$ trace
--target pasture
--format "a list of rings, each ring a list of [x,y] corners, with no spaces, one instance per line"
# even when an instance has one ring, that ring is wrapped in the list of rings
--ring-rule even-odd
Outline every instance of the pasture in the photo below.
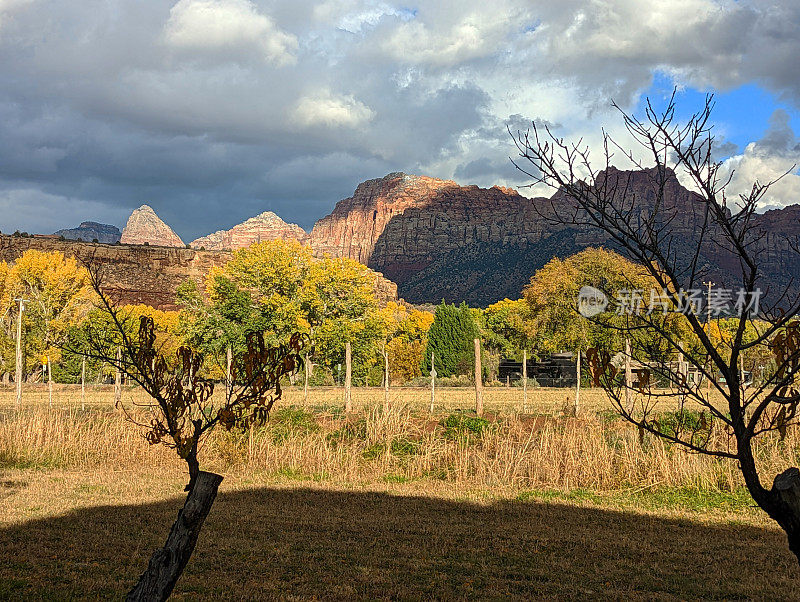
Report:
[[[267,424],[248,433],[215,431],[201,452],[202,467],[225,475],[220,494],[174,598],[388,599],[538,597],[681,599],[699,597],[793,599],[800,597],[800,574],[780,531],[751,503],[734,464],[683,452],[628,427],[614,416],[602,391],[583,390],[578,416],[563,415],[575,392],[562,389],[529,389],[529,412],[522,414],[522,389],[489,386],[483,391],[486,420],[473,416],[474,390],[441,387],[431,416],[429,389],[390,389],[390,412],[384,413],[382,388],[353,388],[353,414],[343,414],[343,390],[310,388],[307,402],[301,388],[287,388]],[[149,445],[113,405],[113,387],[88,387],[83,409],[79,387],[55,387],[51,406],[46,386],[26,388],[22,410],[15,410],[13,390],[0,394],[0,599],[118,598],[134,582],[154,548],[160,545],[183,500],[184,468],[172,449]],[[766,478],[797,462],[800,439],[792,429],[785,440],[766,439],[757,450]],[[144,419],[141,393],[125,387],[122,403],[134,416]]]

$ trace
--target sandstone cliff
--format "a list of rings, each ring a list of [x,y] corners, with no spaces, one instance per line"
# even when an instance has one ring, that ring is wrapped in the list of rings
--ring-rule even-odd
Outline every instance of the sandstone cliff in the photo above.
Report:
[[[595,228],[580,224],[584,217],[576,213],[574,203],[560,190],[550,198],[524,198],[512,189],[459,186],[454,182],[397,173],[359,185],[353,196],[338,203],[332,214],[318,221],[308,238],[315,252],[353,258],[384,274],[399,285],[399,295],[412,302],[437,302],[443,299],[485,305],[506,297],[516,298],[533,273],[553,257],[566,257],[588,246],[618,246]],[[685,268],[699,245],[702,273],[721,284],[736,286],[737,261],[726,248],[719,233],[712,231],[704,242],[697,238],[705,218],[705,205],[700,197],[684,188],[672,172],[668,170],[664,190],[661,218],[673,252]],[[790,251],[788,237],[800,235],[800,207],[795,206],[758,216],[756,224],[765,234],[760,246],[765,277],[762,286],[788,284],[792,276],[800,277],[800,258]],[[626,195],[625,219],[639,224],[650,215],[657,198],[656,170],[622,171],[613,168],[599,175],[597,184]],[[556,216],[568,222],[574,216],[577,224],[553,223]]]
[[[143,205],[131,213],[121,237],[122,244],[141,245],[145,244],[172,247],[184,247],[184,243],[167,224],[162,221],[151,207],[147,205]]]
[[[88,221],[82,223],[76,228],[59,230],[53,234],[71,240],[93,241],[96,240],[100,243],[109,244],[113,244],[121,240],[121,231],[115,226]]]
[[[190,245],[194,248],[203,248],[211,250],[235,250],[259,242],[278,239],[294,239],[302,241],[307,237],[306,232],[297,225],[284,222],[281,218],[271,211],[267,211],[227,230],[221,230],[209,235],[194,240]]]
[[[515,253],[554,233],[556,229],[548,230],[538,214],[534,201],[520,195],[512,189],[496,187],[485,189],[474,186],[461,187],[454,182],[393,172],[383,178],[360,184],[352,197],[339,202],[332,213],[315,224],[310,236],[310,243],[316,252],[353,258],[383,273],[399,285],[401,295],[413,302],[435,302],[442,298],[482,302],[486,299],[495,300],[521,288],[516,281],[507,286],[496,282],[508,279],[507,266],[491,260],[487,266],[461,264],[462,270],[453,269],[455,260],[474,255],[476,260],[491,256],[487,247],[502,247]],[[530,278],[531,271],[523,268],[524,278]]]
[[[0,261],[12,262],[29,248],[45,252],[58,251],[84,262],[92,261],[104,267],[105,290],[114,301],[121,304],[145,304],[160,309],[176,309],[176,288],[189,277],[202,286],[207,275],[212,268],[224,266],[231,257],[230,252],[136,245],[109,245],[61,240],[54,238],[19,237],[0,235]],[[375,294],[382,303],[397,300],[397,285],[375,272]]]
[[[139,245],[109,245],[49,239],[0,236],[0,261],[12,262],[29,248],[47,252],[58,251],[82,261],[94,261],[104,267],[105,290],[114,301],[123,304],[135,304],[142,303],[161,309],[176,309],[176,289],[186,278],[192,278],[200,284],[211,269],[216,266],[222,266],[230,259],[230,254],[181,248],[174,248]]]

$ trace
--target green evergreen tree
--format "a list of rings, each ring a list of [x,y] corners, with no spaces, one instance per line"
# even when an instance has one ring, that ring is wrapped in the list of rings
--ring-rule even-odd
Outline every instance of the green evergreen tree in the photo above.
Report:
[[[428,374],[431,368],[431,355],[433,351],[435,365],[438,376],[445,377],[470,373],[474,368],[474,340],[478,335],[478,327],[470,309],[464,302],[460,306],[443,302],[436,308],[434,321],[429,331],[426,349],[422,364],[423,373]]]

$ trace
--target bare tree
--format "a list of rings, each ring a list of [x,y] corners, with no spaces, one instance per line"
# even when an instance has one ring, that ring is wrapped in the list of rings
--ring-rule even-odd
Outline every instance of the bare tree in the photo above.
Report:
[[[138,319],[115,304],[104,291],[101,265],[91,261],[86,263],[92,286],[111,326],[87,324],[85,348],[67,350],[115,367],[143,389],[153,401],[131,410],[123,409],[128,420],[139,426],[150,444],[162,444],[175,450],[188,467],[189,478],[186,502],[171,529],[164,547],[155,552],[136,586],[128,594],[128,600],[164,600],[168,598],[191,556],[204,521],[210,511],[223,476],[201,470],[198,454],[202,440],[215,427],[246,429],[265,421],[272,406],[281,396],[281,378],[295,374],[302,366],[301,353],[307,342],[306,335],[294,334],[286,344],[268,348],[260,331],[247,335],[246,351],[231,362],[230,381],[226,384],[224,397],[219,401],[214,398],[215,383],[203,376],[203,354],[181,345],[174,355],[166,353],[163,341],[159,341],[152,318],[145,316]]]
[[[725,193],[733,174],[723,175],[722,163],[714,159],[714,135],[710,119],[714,103],[710,94],[702,108],[684,123],[675,118],[675,92],[663,111],[657,111],[648,100],[645,119],[636,118],[618,107],[637,153],[604,131],[601,157],[596,162],[584,142],[568,142],[536,124],[526,133],[513,134],[521,158],[513,163],[534,181],[559,190],[540,210],[541,216],[565,226],[599,233],[609,245],[643,267],[658,289],[659,311],[630,312],[627,320],[611,322],[604,312],[591,318],[595,322],[625,331],[634,342],[629,353],[641,363],[635,383],[624,377],[612,349],[590,349],[589,364],[595,383],[606,390],[619,413],[641,430],[694,452],[737,461],[746,486],[756,503],[785,530],[791,550],[800,561],[800,470],[791,467],[775,477],[771,489],[763,485],[753,446],[762,437],[785,437],[786,429],[796,425],[798,404],[797,375],[800,370],[800,328],[796,319],[800,304],[793,279],[777,288],[765,279],[764,266],[767,259],[766,235],[755,210],[773,182],[755,182],[749,192],[731,200]],[[738,286],[724,337],[711,332],[721,328],[718,298],[722,285]],[[611,166],[616,154],[648,177],[646,191],[634,185],[633,172],[620,171]],[[688,205],[675,203],[676,172],[685,176],[694,192]],[[659,401],[669,400],[679,408],[669,426],[658,419]],[[775,360],[754,385],[745,378],[768,355]],[[678,321],[693,340],[694,350],[686,350],[674,327]],[[712,276],[725,281],[713,290]],[[787,241],[791,253],[799,252],[793,241]],[[701,378],[687,379],[689,369]]]

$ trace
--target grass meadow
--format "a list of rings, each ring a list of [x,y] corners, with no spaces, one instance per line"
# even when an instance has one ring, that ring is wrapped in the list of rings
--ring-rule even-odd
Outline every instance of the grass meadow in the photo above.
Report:
[[[782,534],[749,499],[734,463],[688,453],[639,433],[615,416],[601,390],[583,390],[578,416],[564,414],[575,393],[564,389],[531,389],[525,414],[520,388],[484,388],[485,420],[474,416],[474,392],[467,388],[439,388],[432,415],[428,389],[390,389],[390,411],[384,412],[382,388],[353,388],[354,413],[344,415],[342,389],[287,390],[265,426],[246,433],[214,431],[201,452],[202,467],[226,476],[194,555],[175,593],[175,599],[462,599],[533,598],[684,599],[691,598],[800,599],[800,572]],[[0,391],[0,562],[0,599],[119,598],[135,581],[153,550],[161,544],[183,500],[184,468],[172,450],[147,444],[139,431],[114,409],[112,387],[90,387],[82,404],[79,387],[56,387],[51,405],[46,387],[27,388],[21,409],[15,409],[13,390]],[[766,483],[787,466],[799,464],[800,436],[791,429],[785,440],[765,439],[756,452]],[[125,388],[122,403],[144,419],[141,392]],[[713,436],[726,445],[725,433]]]

